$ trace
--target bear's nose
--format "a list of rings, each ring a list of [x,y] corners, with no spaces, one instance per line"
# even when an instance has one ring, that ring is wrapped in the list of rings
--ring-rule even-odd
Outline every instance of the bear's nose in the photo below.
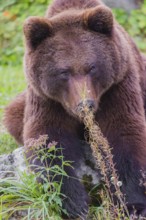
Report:
[[[82,112],[83,111],[85,107],[87,107],[89,111],[93,111],[95,109],[95,105],[93,100],[85,100],[81,102],[80,102],[77,107],[77,112]]]

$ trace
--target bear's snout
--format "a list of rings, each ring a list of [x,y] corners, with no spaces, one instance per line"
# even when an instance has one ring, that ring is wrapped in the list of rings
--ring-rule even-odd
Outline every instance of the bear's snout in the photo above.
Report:
[[[79,103],[76,109],[76,112],[80,114],[81,113],[83,112],[85,108],[89,111],[95,111],[95,105],[94,100],[90,100],[89,99],[85,100]]]

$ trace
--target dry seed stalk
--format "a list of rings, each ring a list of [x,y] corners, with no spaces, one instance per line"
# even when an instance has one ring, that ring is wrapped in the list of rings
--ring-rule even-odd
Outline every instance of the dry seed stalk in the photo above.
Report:
[[[93,154],[96,160],[97,165],[100,171],[105,183],[109,193],[112,204],[111,203],[112,208],[114,203],[113,197],[118,199],[120,208],[122,213],[127,212],[127,208],[126,208],[124,200],[124,196],[120,190],[120,186],[122,183],[118,181],[118,177],[113,161],[113,156],[111,152],[111,149],[107,140],[103,135],[98,125],[95,121],[93,112],[89,110],[87,106],[86,105],[83,109],[83,110],[79,116],[83,119],[85,126],[89,133],[89,143],[92,149]],[[111,191],[111,187],[114,188],[115,194],[114,192],[114,196]]]

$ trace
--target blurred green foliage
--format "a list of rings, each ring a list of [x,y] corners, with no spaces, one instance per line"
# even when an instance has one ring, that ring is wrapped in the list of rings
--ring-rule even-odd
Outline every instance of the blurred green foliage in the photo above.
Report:
[[[26,85],[22,68],[21,66],[13,66],[13,67],[9,65],[10,66],[0,66],[0,155],[3,154],[5,154],[11,152],[18,146],[15,141],[10,134],[8,134],[2,122],[3,115],[5,106],[18,94],[23,91],[26,87]]]
[[[28,17],[31,16],[43,16],[50,2],[50,0],[22,0],[24,1],[16,0],[0,0],[0,57],[1,57],[0,61],[0,65],[11,64],[15,65],[20,64],[21,64],[24,51],[23,46],[23,34],[22,29],[24,20]]]
[[[16,0],[1,0],[0,3],[0,57],[1,57],[0,61],[0,65],[12,64],[13,65],[21,64],[24,51],[23,42],[23,37],[22,28],[24,20],[29,16],[43,16],[51,0],[22,0],[24,1]],[[146,52],[146,0],[145,0],[141,8],[137,10],[134,10],[128,13],[120,9],[113,10],[116,17],[119,22],[129,33],[132,36],[139,47],[143,52]]]
[[[126,13],[126,12],[120,9],[113,10],[114,13],[116,18],[118,21],[133,38],[137,45],[140,49],[142,51],[146,53],[146,0],[144,0],[143,4],[142,4],[141,8],[140,8],[136,10],[131,11],[130,13]]]

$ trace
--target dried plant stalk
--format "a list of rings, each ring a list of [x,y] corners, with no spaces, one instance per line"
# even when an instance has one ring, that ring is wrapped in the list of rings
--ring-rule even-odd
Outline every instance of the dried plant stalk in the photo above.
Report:
[[[125,211],[128,215],[128,212],[125,203],[125,199],[123,194],[120,189],[122,185],[122,183],[119,179],[113,160],[113,156],[111,150],[111,149],[107,140],[103,135],[98,125],[95,121],[93,112],[89,110],[87,106],[85,106],[80,113],[79,117],[80,116],[84,122],[86,129],[88,132],[88,140],[90,145],[98,167],[100,171],[102,178],[105,183],[108,192],[107,192],[110,198],[112,212],[116,212],[116,209],[112,207],[115,207],[115,200],[118,201],[116,205],[117,205],[117,208],[120,208],[121,214],[125,216]],[[115,217],[117,217],[118,213],[115,213]]]

